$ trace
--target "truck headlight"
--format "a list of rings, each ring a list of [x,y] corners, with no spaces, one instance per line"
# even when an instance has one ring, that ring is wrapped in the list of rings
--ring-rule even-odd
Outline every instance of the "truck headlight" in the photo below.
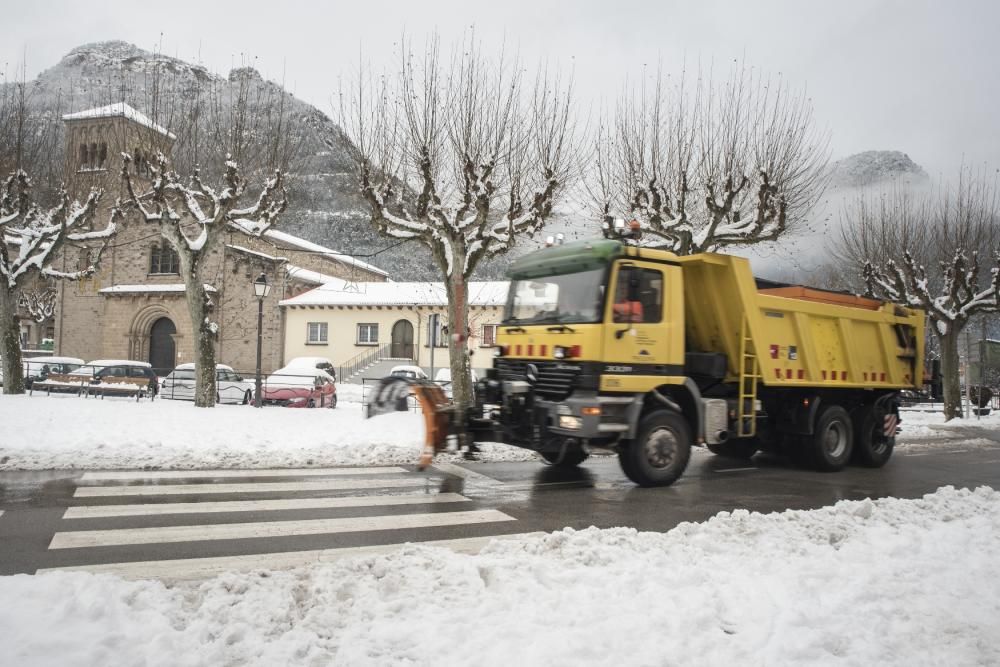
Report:
[[[575,430],[579,430],[582,426],[582,420],[580,417],[564,415],[559,415],[559,427],[564,429]]]

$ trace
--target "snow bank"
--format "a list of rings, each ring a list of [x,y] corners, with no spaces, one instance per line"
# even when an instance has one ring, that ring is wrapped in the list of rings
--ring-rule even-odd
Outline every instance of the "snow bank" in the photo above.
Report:
[[[249,406],[217,406],[212,409],[197,409],[190,402],[163,400],[137,402],[125,399],[85,399],[68,395],[0,396],[0,469],[240,468],[417,463],[423,440],[423,416],[415,412],[391,414],[366,421],[360,403],[348,402],[361,396],[338,386],[341,402],[336,409],[294,409],[271,407],[258,410]],[[484,446],[481,460],[532,460],[536,456],[528,451],[501,445]]]
[[[229,573],[204,582],[167,587],[157,582],[127,582],[108,575],[57,573],[0,578],[0,599],[17,601],[17,605],[0,605],[0,663],[9,664],[273,665],[278,664],[548,665],[613,664],[789,665],[806,664],[870,665],[998,664],[1000,653],[1000,494],[986,487],[971,491],[946,487],[917,500],[844,501],[828,508],[763,515],[742,510],[721,513],[703,524],[682,524],[668,533],[639,533],[630,529],[564,531],[513,541],[496,541],[477,555],[462,555],[431,547],[408,546],[391,555],[341,561],[284,572]]]
[[[901,432],[898,440],[941,438],[954,438],[962,428],[977,428],[1000,429],[1000,411],[993,411],[988,415],[978,417],[973,415],[963,419],[955,419],[946,423],[942,411],[929,412],[910,409],[903,409],[900,414],[901,420]]]

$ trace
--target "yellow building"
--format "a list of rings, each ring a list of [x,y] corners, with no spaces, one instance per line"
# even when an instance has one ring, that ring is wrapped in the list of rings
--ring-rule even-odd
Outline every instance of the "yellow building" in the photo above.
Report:
[[[330,283],[280,302],[284,315],[284,361],[300,356],[319,356],[329,358],[336,366],[347,366],[357,359],[398,359],[424,367],[447,367],[450,362],[446,335],[437,335],[438,344],[432,352],[429,344],[431,315],[438,314],[439,326],[448,327],[446,292],[441,282],[365,282],[353,284]],[[468,344],[473,369],[485,369],[492,365],[496,325],[500,322],[508,288],[508,282],[471,282],[469,286],[469,318],[470,336]]]

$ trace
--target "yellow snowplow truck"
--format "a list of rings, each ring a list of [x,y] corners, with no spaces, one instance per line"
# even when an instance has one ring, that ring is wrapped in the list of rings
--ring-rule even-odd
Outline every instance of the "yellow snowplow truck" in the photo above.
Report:
[[[693,446],[705,445],[715,454],[748,458],[761,449],[781,450],[824,471],[837,471],[852,461],[871,468],[884,465],[892,454],[899,417],[899,391],[918,387],[923,369],[924,312],[904,306],[822,290],[756,281],[746,259],[720,254],[681,256],[608,239],[549,247],[516,260],[509,271],[511,282],[504,318],[498,328],[494,366],[476,386],[475,406],[459,412],[434,385],[385,379],[369,409],[372,415],[410,392],[421,401],[427,426],[426,465],[433,453],[445,449],[450,435],[464,442],[499,442],[534,450],[554,466],[577,466],[595,451],[616,452],[625,475],[640,486],[668,486],[684,472]]]

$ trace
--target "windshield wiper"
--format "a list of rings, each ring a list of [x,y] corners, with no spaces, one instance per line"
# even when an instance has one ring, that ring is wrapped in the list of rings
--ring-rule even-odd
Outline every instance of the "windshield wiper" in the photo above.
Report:
[[[564,324],[559,324],[557,325],[546,327],[546,331],[551,332],[556,332],[558,331],[570,333],[575,333],[575,330],[568,326]]]
[[[528,331],[522,327],[518,326],[513,326],[505,328],[505,333],[512,333],[516,332],[525,333]]]

